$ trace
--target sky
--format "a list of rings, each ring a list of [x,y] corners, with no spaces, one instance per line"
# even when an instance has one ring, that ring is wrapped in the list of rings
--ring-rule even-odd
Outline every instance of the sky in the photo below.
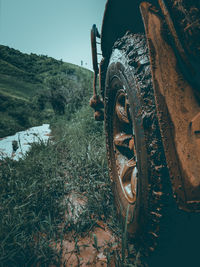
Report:
[[[83,66],[90,69],[92,68],[90,40],[90,31],[93,24],[96,24],[100,32],[106,1],[107,0],[0,0],[0,44],[8,46],[29,54],[33,53],[50,56],[63,61],[73,63],[80,66],[83,60]]]

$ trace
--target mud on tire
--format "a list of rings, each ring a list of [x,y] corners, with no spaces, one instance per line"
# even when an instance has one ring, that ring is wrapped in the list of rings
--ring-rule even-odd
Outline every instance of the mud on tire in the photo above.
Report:
[[[199,266],[200,262],[199,258],[200,222],[200,213],[190,213],[179,210],[173,197],[172,188],[166,162],[158,123],[147,47],[145,38],[143,34],[134,34],[128,33],[114,44],[107,71],[105,87],[105,125],[107,154],[110,177],[112,182],[115,201],[119,216],[122,216],[123,220],[127,221],[128,231],[135,248],[135,266],[168,267],[169,266]],[[134,165],[137,169],[135,194],[131,199],[124,189],[127,184],[122,180],[133,182],[126,177],[130,177],[130,172],[135,170]],[[130,146],[130,136],[132,136],[134,146]],[[135,161],[136,165],[128,163]],[[127,171],[122,171],[125,165]],[[133,150],[132,155],[127,151]],[[128,216],[126,216],[128,210]]]
[[[142,34],[133,34],[127,33],[124,37],[117,41],[114,45],[107,72],[106,80],[105,99],[105,125],[107,152],[110,176],[113,183],[113,190],[118,213],[123,217],[124,221],[128,219],[128,231],[133,237],[137,245],[137,251],[141,254],[146,255],[153,251],[156,246],[160,234],[163,217],[167,207],[173,204],[170,181],[165,159],[157,117],[149,62],[148,51],[145,39]],[[130,130],[127,129],[126,122],[118,122],[122,119],[116,119],[116,110],[119,92],[124,92],[128,102],[128,107],[127,118],[129,118],[132,124],[132,134],[134,138],[137,170],[137,184],[135,201],[130,201],[124,192],[123,184],[122,169],[124,154],[130,160],[124,147],[128,140],[122,140],[121,148],[116,146],[116,135],[120,135],[129,134]],[[128,218],[125,216],[128,208],[129,210]],[[124,165],[127,165],[125,158]]]

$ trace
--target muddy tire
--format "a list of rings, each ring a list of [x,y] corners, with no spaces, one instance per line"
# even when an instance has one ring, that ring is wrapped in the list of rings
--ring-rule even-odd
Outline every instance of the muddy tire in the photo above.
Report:
[[[113,183],[113,189],[116,205],[118,212],[128,224],[128,231],[137,242],[137,250],[141,254],[146,255],[153,251],[156,246],[158,238],[160,234],[160,228],[163,214],[163,206],[171,205],[171,187],[163,149],[157,117],[150,68],[148,53],[144,36],[141,34],[126,34],[124,37],[115,43],[108,67],[106,78],[105,101],[105,125],[107,153],[110,177]]]
[[[127,224],[127,228],[135,247],[135,266],[150,266],[154,267],[159,266],[199,266],[198,251],[200,236],[200,231],[199,227],[200,219],[200,214],[194,213],[189,213],[179,210],[174,199],[159,128],[155,104],[149,60],[148,51],[144,35],[140,34],[128,34],[128,33],[114,44],[107,71],[105,87],[105,124],[107,155],[109,168],[109,172],[112,182],[115,201],[118,213]]]

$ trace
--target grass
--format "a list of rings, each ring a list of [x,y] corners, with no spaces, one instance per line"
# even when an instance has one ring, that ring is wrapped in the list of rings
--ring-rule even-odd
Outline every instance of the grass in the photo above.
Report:
[[[94,122],[92,111],[87,106],[83,106],[67,123],[64,117],[60,117],[52,123],[53,141],[46,143],[34,144],[29,152],[25,155],[25,159],[17,162],[7,159],[1,161],[0,170],[0,196],[1,202],[0,207],[0,266],[34,266],[38,263],[43,266],[49,266],[50,263],[59,266],[60,262],[60,253],[51,245],[62,239],[64,234],[73,231],[76,241],[84,233],[90,231],[98,220],[104,220],[115,233],[120,236],[121,231],[117,222],[110,182],[108,175],[107,165],[105,157],[105,150],[103,128],[103,124]],[[64,214],[69,204],[69,196],[73,191],[86,198],[86,206],[80,216],[75,221],[70,218],[64,220]],[[108,256],[111,257],[113,252],[108,251]]]
[[[50,58],[44,56],[39,59],[41,64],[40,76],[46,84],[51,75],[58,78],[62,88],[65,83],[65,89],[69,89],[66,96],[68,100],[65,107],[65,114],[52,116],[48,105],[44,111],[47,120],[50,116],[53,139],[45,143],[33,144],[30,151],[21,159],[17,162],[7,158],[0,162],[0,266],[49,266],[53,264],[60,267],[62,248],[59,252],[56,248],[56,243],[61,243],[67,233],[72,233],[78,249],[78,241],[81,236],[87,233],[98,224],[99,220],[103,221],[118,237],[122,236],[122,251],[119,246],[114,252],[110,244],[106,252],[108,264],[113,256],[117,266],[131,266],[127,257],[126,230],[123,224],[118,224],[107,166],[103,122],[94,122],[93,113],[88,104],[91,88],[91,72],[73,65],[55,61]],[[0,88],[3,92],[0,96],[1,105],[0,114],[1,118],[0,125],[4,132],[0,132],[2,136],[6,133],[10,133],[15,129],[20,130],[27,125],[35,125],[34,116],[43,117],[29,98],[32,94],[32,90],[36,83],[31,84],[30,92],[26,91],[25,81],[18,80],[16,90],[11,88],[16,81],[14,77],[9,81],[8,76],[2,76]],[[81,214],[74,220],[71,215],[66,217],[66,213],[73,213],[73,204],[70,199],[72,193],[78,194],[86,202]],[[14,63],[10,60],[11,65],[20,60],[17,64],[24,63],[17,53]],[[94,237],[93,247],[98,250],[98,240]],[[38,58],[35,54],[33,58],[36,62]],[[27,115],[34,114],[33,118]],[[18,86],[22,82],[22,88]],[[58,69],[54,67],[58,64]]]
[[[16,100],[21,100],[25,102],[29,102],[28,99],[24,98],[25,97],[15,94],[17,95],[13,95],[13,94],[8,92],[8,91],[5,90],[5,92],[1,87],[0,93],[2,97],[8,97],[12,98]]]
[[[41,144],[35,144],[27,156],[25,161],[21,160],[19,162],[15,162],[8,159],[1,162],[0,171],[0,177],[1,181],[0,190],[1,205],[0,214],[0,260],[1,266],[30,266],[38,261],[45,263],[48,256],[48,260],[52,261],[55,254],[49,246],[50,238],[55,237],[57,231],[56,228],[57,224],[60,223],[63,211],[63,207],[60,203],[64,193],[64,181],[59,169],[59,161],[57,156],[53,153],[56,147],[51,144]]]
[[[54,116],[54,113],[65,113],[69,120],[70,118],[69,114],[74,113],[77,109],[81,107],[82,101],[91,89],[91,82],[92,72],[86,69],[45,56],[40,56],[33,54],[29,55],[8,47],[0,45],[0,137],[2,137],[14,134],[18,131],[24,130],[31,126],[41,125]]]
[[[106,217],[113,213],[112,196],[109,177],[108,178],[107,164],[105,156],[105,151],[103,129],[103,124],[94,122],[93,115],[89,108],[84,106],[64,127],[62,123],[53,131],[53,135],[59,136],[58,140],[64,140],[66,145],[62,154],[65,155],[64,159],[67,163],[64,167],[67,174],[67,194],[75,190],[78,193],[82,194],[87,197],[87,205],[88,209],[84,216],[84,221],[81,215],[81,221],[71,226],[79,229],[81,232],[86,227],[87,229],[87,224],[91,225],[93,223],[103,215]],[[59,131],[56,135],[55,131]],[[105,205],[100,205],[101,202]]]
[[[28,99],[35,96],[36,94],[44,89],[40,83],[34,83],[28,82],[21,80],[16,77],[13,77],[9,75],[5,75],[1,74],[0,77],[0,89],[3,94],[4,91],[4,93],[8,92],[11,95],[26,98],[24,99]]]
[[[99,220],[103,220],[113,233],[122,238],[122,247],[120,251],[121,244],[114,252],[112,246],[106,252],[108,263],[114,256],[116,266],[132,266],[127,255],[127,230],[123,224],[119,224],[116,214],[106,160],[103,129],[103,123],[94,121],[92,112],[88,106],[83,107],[73,115],[70,121],[66,121],[64,116],[57,117],[52,124],[53,141],[46,143],[33,144],[31,149],[25,156],[24,160],[14,161],[7,159],[0,162],[0,197],[1,201],[0,208],[0,266],[35,266],[38,264],[41,266],[48,266],[52,263],[60,267],[61,257],[61,252],[57,251],[53,245],[63,240],[65,234],[73,231],[73,239],[77,241],[83,234],[87,233],[95,226]],[[82,211],[80,216],[75,220],[70,216],[64,216],[69,206],[73,214],[73,203],[70,203],[70,196],[73,191],[86,200],[86,205]],[[99,242],[94,238],[94,246]]]

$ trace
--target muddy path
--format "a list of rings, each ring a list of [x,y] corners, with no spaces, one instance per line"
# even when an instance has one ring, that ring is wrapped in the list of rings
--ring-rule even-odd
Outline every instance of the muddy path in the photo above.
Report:
[[[109,266],[115,266],[114,260],[107,257],[107,250],[112,250],[116,249],[115,237],[112,232],[108,230],[106,226],[103,228],[100,226],[96,226],[93,230],[89,232],[84,236],[80,237],[77,239],[73,237],[73,232],[69,234],[64,236],[64,240],[58,245],[58,249],[62,249],[62,261],[61,266],[69,266],[73,267],[82,266]]]
[[[100,266],[104,267],[108,266],[112,267],[116,266],[113,254],[120,254],[121,244],[120,237],[115,234],[109,227],[105,220],[104,216],[88,229],[84,232],[78,233],[74,230],[70,230],[71,224],[76,225],[76,223],[80,222],[82,214],[83,214],[87,204],[87,199],[76,192],[72,192],[66,199],[67,207],[66,206],[65,218],[68,223],[67,228],[68,226],[69,231],[63,235],[63,239],[56,242],[53,245],[60,254],[61,256],[61,266],[66,266],[75,267],[80,266],[84,267],[91,266]],[[66,227],[66,226],[64,221],[60,227]],[[50,266],[53,267],[54,265]]]

